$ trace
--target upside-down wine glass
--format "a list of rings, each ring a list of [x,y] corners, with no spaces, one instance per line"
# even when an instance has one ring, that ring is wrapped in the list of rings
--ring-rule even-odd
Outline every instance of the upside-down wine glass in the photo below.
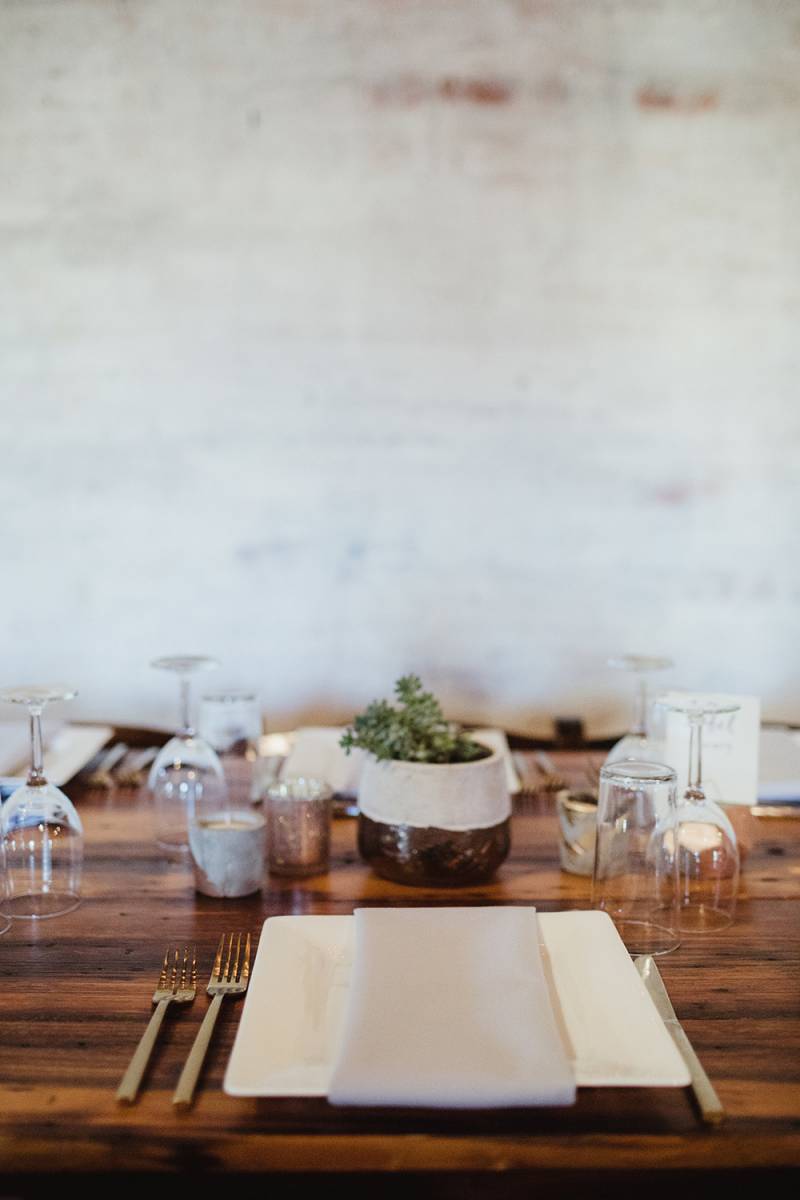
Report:
[[[6,893],[1,906],[6,917],[42,919],[68,913],[79,904],[83,855],[83,831],[80,817],[68,797],[44,776],[41,714],[47,703],[72,699],[77,693],[75,689],[64,687],[19,686],[0,690],[0,700],[26,706],[29,714],[31,738],[31,766],[26,782],[14,791],[3,807],[0,822],[6,867]]]
[[[622,760],[632,760],[658,762],[662,761],[663,747],[659,739],[654,736],[651,726],[651,704],[649,695],[648,678],[652,673],[670,668],[674,665],[673,660],[667,657],[627,654],[608,659],[608,665],[613,668],[634,673],[637,679],[636,695],[631,728],[611,749],[605,761],[609,763]]]
[[[695,697],[682,699],[672,696],[659,702],[666,709],[686,715],[690,723],[688,784],[676,811],[676,827],[679,889],[678,908],[679,929],[688,931],[709,932],[725,929],[733,920],[737,898],[740,860],[736,837],[732,824],[717,803],[709,799],[703,787],[702,747],[704,726],[716,718],[727,717],[739,710],[738,704]]]
[[[177,674],[180,682],[181,722],[179,730],[161,749],[150,770],[148,784],[154,799],[155,835],[157,844],[166,850],[175,853],[189,852],[188,830],[189,822],[205,792],[213,790],[218,793],[225,788],[223,768],[217,753],[207,741],[196,733],[191,720],[191,679],[194,674],[219,666],[215,659],[205,656],[184,655],[158,658],[150,666]]]

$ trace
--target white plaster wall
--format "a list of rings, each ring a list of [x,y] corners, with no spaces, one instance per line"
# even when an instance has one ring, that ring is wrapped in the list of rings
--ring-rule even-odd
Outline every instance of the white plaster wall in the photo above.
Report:
[[[582,713],[597,732],[621,720],[627,688],[603,666],[606,654],[632,648],[675,655],[674,683],[761,693],[767,716],[800,718],[800,470],[800,4],[795,0],[489,0],[482,2],[343,0],[0,0],[0,432],[2,436],[2,680],[67,678],[80,686],[77,716],[170,722],[173,687],[145,665],[154,654],[202,650],[223,659],[217,682],[258,684],[273,727],[312,716],[342,718],[413,668],[439,690],[452,714],[540,730],[551,713]]]

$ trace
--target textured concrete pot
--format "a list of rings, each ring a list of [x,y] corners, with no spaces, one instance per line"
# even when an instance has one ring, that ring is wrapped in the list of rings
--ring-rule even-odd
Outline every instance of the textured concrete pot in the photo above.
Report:
[[[406,884],[426,886],[459,886],[477,883],[489,878],[508,855],[510,844],[510,803],[503,757],[492,750],[485,757],[468,763],[432,764],[378,760],[366,755],[359,786],[359,851],[379,875]]]

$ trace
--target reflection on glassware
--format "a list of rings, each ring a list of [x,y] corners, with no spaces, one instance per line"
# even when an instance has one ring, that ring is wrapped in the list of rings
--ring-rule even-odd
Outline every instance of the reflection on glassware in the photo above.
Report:
[[[171,853],[185,853],[188,849],[188,822],[202,798],[206,788],[224,787],[224,775],[221,763],[214,749],[194,731],[191,719],[191,677],[197,672],[217,667],[216,659],[203,656],[174,656],[155,659],[150,666],[177,674],[180,682],[181,724],[177,734],[160,750],[149,772],[148,785],[153,796],[155,837],[158,845]]]
[[[677,917],[678,879],[674,854],[676,774],[670,767],[661,764],[627,760],[601,767],[591,904],[611,916],[629,952],[635,954],[663,955],[676,949],[680,943]]]
[[[72,699],[78,692],[68,687],[21,686],[0,691],[0,701],[26,705],[29,714],[31,738],[31,766],[26,783],[15,790],[3,807],[0,822],[6,871],[5,896],[0,907],[7,918],[47,918],[70,912],[79,905],[83,856],[83,828],[77,812],[68,797],[46,779],[44,774],[41,715],[47,703]]]
[[[715,717],[727,716],[738,711],[738,704],[695,697],[677,698],[673,695],[659,703],[666,709],[687,715],[690,730],[688,784],[677,810],[677,856],[672,842],[672,853],[677,862],[679,882],[679,927],[685,931],[708,932],[724,929],[733,922],[738,891],[739,869],[739,851],[733,826],[721,808],[706,796],[702,781],[702,742],[704,725]]]
[[[674,665],[673,660],[667,657],[628,654],[610,658],[607,663],[612,668],[635,673],[637,680],[636,696],[630,731],[612,747],[606,759],[607,763],[629,759],[657,762],[663,757],[663,743],[654,734],[652,727],[652,706],[649,696],[648,678],[652,673],[670,668]]]

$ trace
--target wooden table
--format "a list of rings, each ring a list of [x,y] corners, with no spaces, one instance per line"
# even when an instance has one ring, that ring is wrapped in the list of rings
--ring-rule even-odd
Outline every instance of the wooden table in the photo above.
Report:
[[[269,1197],[309,1185],[326,1188],[336,1175],[351,1194],[540,1197],[600,1182],[621,1194],[670,1192],[730,1170],[753,1176],[776,1192],[797,1184],[800,1167],[800,820],[752,820],[737,921],[723,934],[689,938],[661,963],[676,1010],[729,1111],[725,1125],[711,1131],[700,1126],[688,1090],[582,1089],[574,1109],[477,1112],[341,1111],[320,1100],[237,1100],[222,1094],[221,1083],[241,1009],[234,1001],[224,1005],[195,1106],[187,1113],[173,1111],[171,1093],[208,1001],[203,989],[192,1007],[168,1015],[140,1100],[131,1108],[115,1104],[114,1090],[150,1015],[150,997],[165,943],[195,942],[204,979],[221,931],[248,927],[257,935],[266,916],[289,913],[350,913],[355,905],[492,904],[535,903],[541,911],[588,907],[589,881],[559,871],[553,801],[543,796],[515,814],[512,856],[491,885],[463,891],[412,890],[378,880],[357,858],[354,821],[335,821],[333,870],[308,881],[272,880],[262,894],[239,901],[212,900],[195,894],[187,866],[168,862],[154,849],[146,796],[118,790],[106,795],[76,786],[71,790],[84,820],[86,836],[85,900],[73,914],[39,924],[16,921],[0,943],[3,988],[0,1008],[0,1171],[5,1194],[29,1195],[73,1181],[106,1189],[135,1173],[151,1192],[177,1195],[182,1187],[238,1177],[244,1193]],[[556,756],[560,770],[578,770],[582,757]]]

